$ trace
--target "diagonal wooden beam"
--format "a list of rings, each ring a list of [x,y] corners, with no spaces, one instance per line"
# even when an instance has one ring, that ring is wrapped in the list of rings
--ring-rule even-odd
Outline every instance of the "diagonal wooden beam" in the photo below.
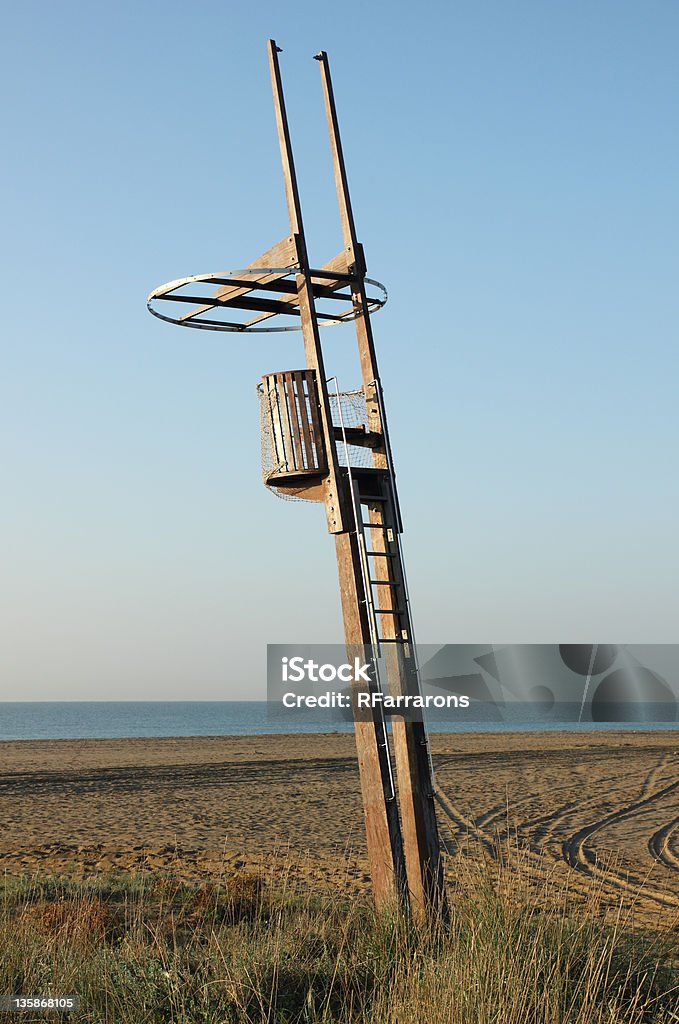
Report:
[[[372,530],[374,549],[384,556],[375,560],[375,579],[385,593],[376,601],[382,618],[383,638],[391,641],[387,657],[387,675],[392,693],[419,695],[419,681],[416,663],[409,649],[413,636],[409,605],[401,617],[386,612],[392,599],[386,592],[394,587],[407,599],[407,589],[398,546],[393,564],[389,569],[384,536],[384,510],[390,502],[397,532],[402,530],[394,472],[364,279],[366,270],[363,248],[357,239],[327,53],[322,51],[314,58],[319,61],[343,237],[350,266],[357,277],[351,295],[356,313],[355,324],[368,416],[368,428],[371,433],[382,437],[382,446],[373,449],[373,467],[386,472],[383,497],[388,501],[369,508],[370,521],[380,529]],[[403,846],[412,908],[417,917],[447,917],[445,886],[434,800],[432,772],[428,754],[426,729],[423,721],[410,721],[405,717],[395,716],[391,725],[397,777]],[[400,636],[409,643],[398,643]]]
[[[299,269],[296,279],[307,367],[315,372],[319,398],[318,413],[328,460],[328,475],[323,482],[328,528],[335,538],[347,653],[359,655],[371,641],[371,631],[362,589],[362,564],[357,532],[353,527],[352,498],[346,476],[340,468],[337,452],[319,329],[313,294],[313,273],[309,264],[278,58],[279,49],[274,40],[268,40],[269,58],[275,112],[282,162],[291,232],[295,237]],[[393,797],[387,740],[378,718],[366,722],[356,721],[355,731],[359,768],[365,813],[367,842],[374,894],[378,906],[385,908],[400,899],[406,902],[404,861],[397,802]]]
[[[287,236],[249,264],[246,269],[263,267],[280,268],[290,268],[295,266],[296,260],[296,253],[293,236]],[[287,275],[279,272],[274,274],[253,276],[251,282],[246,286],[237,287],[229,285],[222,286],[215,291],[213,298],[219,299],[226,298],[230,295],[234,297],[245,294],[259,285],[280,279]],[[214,304],[207,303],[198,307],[180,318],[183,321],[190,319],[199,314],[214,308]]]

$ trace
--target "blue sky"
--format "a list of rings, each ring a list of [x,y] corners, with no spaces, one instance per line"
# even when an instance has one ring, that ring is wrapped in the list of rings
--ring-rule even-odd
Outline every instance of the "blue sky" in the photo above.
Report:
[[[358,228],[372,275],[385,282],[391,300],[374,322],[405,519],[405,546],[417,632],[426,642],[677,642],[676,542],[678,178],[676,46],[679,8],[670,2],[374,3],[345,18],[331,5],[46,4],[29,2],[5,7],[0,72],[3,90],[3,300],[0,436],[3,469],[0,699],[142,699],[262,697],[266,642],[336,642],[342,635],[332,544],[319,506],[277,501],[260,484],[257,382],[262,373],[302,365],[301,340],[294,334],[239,339],[170,327],[147,316],[144,298],[153,287],[176,277],[244,266],[288,232],[265,49],[269,35],[279,42],[311,256],[321,264],[341,248],[315,52],[329,52]],[[354,387],[352,327],[327,331],[327,369]]]

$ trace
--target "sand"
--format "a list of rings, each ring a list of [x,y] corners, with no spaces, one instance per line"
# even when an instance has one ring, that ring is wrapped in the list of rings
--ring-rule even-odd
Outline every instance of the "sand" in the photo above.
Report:
[[[0,742],[0,867],[12,875],[61,874],[87,879],[103,872],[171,872],[191,881],[237,871],[269,872],[292,862],[292,873],[306,885],[356,894],[369,887],[358,776],[352,735],[325,735]],[[586,902],[595,888],[610,913],[623,911],[651,925],[679,928],[679,732],[433,735],[432,748],[440,794],[439,819],[451,889],[461,882],[463,863],[481,861],[492,871],[500,861],[529,881],[538,896],[558,884],[567,887],[570,900]]]

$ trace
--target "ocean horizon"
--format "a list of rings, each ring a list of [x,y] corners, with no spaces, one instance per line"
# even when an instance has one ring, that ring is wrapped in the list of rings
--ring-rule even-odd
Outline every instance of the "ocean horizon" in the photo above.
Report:
[[[0,701],[0,741],[164,737],[223,736],[351,732],[354,727],[351,721],[338,720],[323,710],[297,712],[285,711],[267,701],[177,701]],[[578,722],[575,712],[548,720],[525,721],[525,706],[511,711],[511,720],[494,721],[464,720],[459,714],[454,717],[429,714],[427,724],[431,732],[471,733],[496,732],[651,730],[679,728],[677,721],[657,721],[640,706],[639,721],[604,723]]]

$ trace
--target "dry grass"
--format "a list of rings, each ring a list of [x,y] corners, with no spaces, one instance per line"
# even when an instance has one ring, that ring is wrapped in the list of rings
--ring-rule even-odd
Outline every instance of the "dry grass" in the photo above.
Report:
[[[0,912],[0,991],[27,994],[79,994],[83,1005],[73,1020],[117,1024],[381,1024],[673,1024],[679,1023],[679,933],[671,930],[661,935],[636,932],[623,912],[612,926],[599,920],[594,892],[588,912],[569,912],[568,894],[546,879],[540,900],[516,866],[472,866],[460,857],[450,930],[422,931],[398,914],[376,919],[368,905],[298,893],[284,876],[273,886],[257,875],[236,874],[220,883],[188,886],[169,876],[78,883],[47,879],[5,883]]]

